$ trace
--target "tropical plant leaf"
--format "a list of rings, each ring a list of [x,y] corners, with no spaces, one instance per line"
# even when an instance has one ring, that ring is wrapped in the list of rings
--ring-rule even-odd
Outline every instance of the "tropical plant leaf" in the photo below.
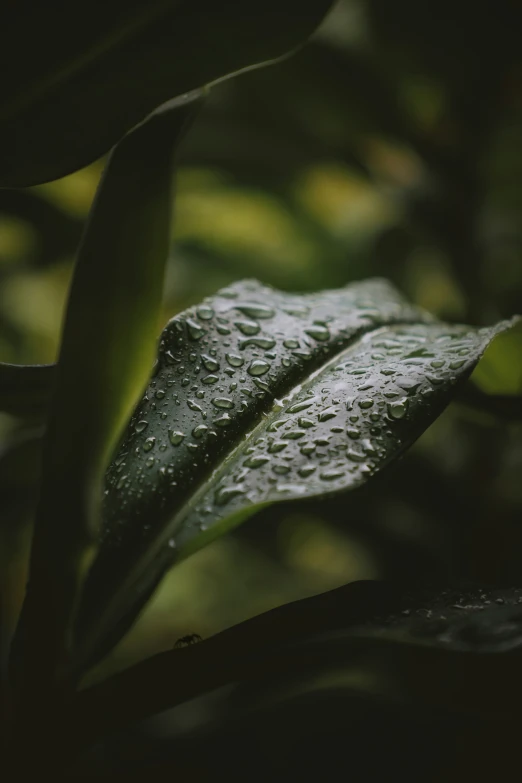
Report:
[[[11,415],[44,420],[47,416],[55,375],[55,365],[16,365],[4,363],[0,363],[0,410]]]
[[[43,473],[32,547],[28,588],[11,656],[12,668],[18,686],[29,690],[37,683],[42,689],[56,674],[56,664],[66,656],[69,625],[78,590],[97,533],[100,487],[110,455],[149,375],[154,356],[170,230],[173,155],[201,100],[198,92],[161,107],[123,139],[112,151],[96,197],[77,258],[69,297],[43,451]]]
[[[465,381],[493,336],[510,326],[508,322],[484,329],[443,324],[407,302],[385,281],[373,280],[314,295],[289,295],[250,281],[236,284],[171,320],[162,334],[156,372],[131,421],[107,476],[103,533],[98,554],[86,582],[78,618],[77,639],[98,654],[109,638],[116,638],[135,615],[168,566],[226,532],[267,503],[325,495],[359,486],[407,448],[447,405],[460,381]]]
[[[149,0],[107,0],[101,14],[98,4],[66,5],[55,1],[44,4],[22,0],[13,5],[0,33],[0,70],[10,76],[2,86],[0,113],[0,186],[9,187],[31,185],[70,173],[104,154],[128,131],[161,103],[238,71],[282,57],[307,39],[326,14],[334,0],[315,0],[304,4],[298,0]],[[30,59],[19,55],[30,50]]]

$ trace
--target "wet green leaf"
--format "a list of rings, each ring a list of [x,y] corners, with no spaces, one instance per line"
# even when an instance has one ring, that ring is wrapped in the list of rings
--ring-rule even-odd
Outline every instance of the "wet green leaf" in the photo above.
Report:
[[[44,420],[47,416],[55,375],[55,365],[17,365],[0,363],[0,410],[11,415]]]
[[[104,528],[99,553],[88,578],[79,617],[78,636],[95,647],[133,617],[168,566],[235,526],[267,503],[320,496],[360,486],[418,438],[451,399],[458,384],[467,378],[493,336],[510,326],[508,322],[486,329],[443,324],[408,303],[385,281],[375,280],[313,295],[289,295],[250,281],[236,284],[173,319],[162,333],[156,373],[135,413],[107,476]]]
[[[67,5],[56,1],[39,5],[32,0],[21,0],[11,7],[7,23],[0,29],[0,70],[10,75],[2,86],[0,113],[0,185],[6,187],[26,186],[65,175],[99,158],[129,130],[161,103],[239,71],[283,56],[306,40],[328,11],[334,0],[260,2],[256,0],[129,0],[106,0],[101,13],[98,5],[90,3]],[[30,57],[20,56],[29,50]]]

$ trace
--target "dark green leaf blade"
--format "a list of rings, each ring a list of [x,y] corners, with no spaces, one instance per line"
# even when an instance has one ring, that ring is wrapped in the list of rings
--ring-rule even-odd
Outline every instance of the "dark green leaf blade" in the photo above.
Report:
[[[55,375],[55,365],[17,365],[5,363],[0,363],[0,410],[11,415],[44,420],[47,416]]]
[[[164,330],[160,346],[158,370],[131,421],[120,450],[108,473],[104,531],[98,556],[88,577],[79,617],[79,639],[99,639],[118,632],[132,619],[168,566],[234,526],[266,504],[306,497],[320,496],[359,486],[412,443],[451,400],[455,387],[469,375],[489,342],[507,323],[488,329],[444,325],[405,302],[387,282],[377,280],[353,284],[344,289],[303,296],[285,294],[253,282],[239,283],[172,320]]]
[[[12,10],[10,23],[3,23],[0,34],[0,71],[10,76],[2,90],[0,115],[0,186],[13,187],[29,185],[66,175],[100,157],[147,114],[166,101],[238,71],[282,57],[309,37],[331,6],[334,0],[313,0],[304,4],[296,0],[269,0],[156,0],[152,2],[107,0],[101,13],[97,3],[67,8],[61,3],[18,2]],[[12,62],[21,63],[20,52],[29,50],[32,54],[13,70]]]
[[[79,735],[84,743],[233,682],[241,682],[242,693],[236,704],[267,703],[272,681],[277,702],[296,691],[296,684],[315,684],[319,673],[365,671],[372,675],[349,679],[350,685],[363,693],[460,711],[483,713],[517,713],[521,704],[518,671],[522,657],[522,588],[496,588],[475,586],[464,589],[406,589],[384,582],[354,582],[331,591],[284,605],[225,630],[197,644],[160,653],[82,692],[73,708],[72,720],[80,725]],[[134,694],[130,704],[124,695]],[[504,687],[514,677],[510,688]]]
[[[97,534],[100,486],[109,457],[148,377],[153,361],[170,232],[173,156],[189,122],[200,104],[200,93],[194,93],[160,108],[117,144],[110,157],[96,197],[78,255],[71,286],[44,445],[42,482],[33,538],[28,588],[11,656],[13,674],[18,685],[26,690],[38,684],[41,688],[56,676],[56,667],[64,661],[69,639],[69,626],[81,580]]]

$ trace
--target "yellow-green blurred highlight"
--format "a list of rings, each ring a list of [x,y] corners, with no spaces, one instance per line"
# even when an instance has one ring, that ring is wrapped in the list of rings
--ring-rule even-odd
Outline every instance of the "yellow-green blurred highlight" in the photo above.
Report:
[[[416,183],[423,174],[413,153],[379,140],[368,141],[369,158],[382,180],[382,187],[341,165],[325,164],[307,169],[292,186],[288,200],[277,198],[269,193],[237,186],[219,171],[183,166],[178,173],[173,252],[167,280],[163,323],[177,311],[238,277],[256,277],[284,288],[298,290],[341,284],[361,275],[356,267],[351,270],[351,255],[370,245],[381,231],[394,226],[403,213],[394,189],[399,184]],[[22,339],[15,348],[0,335],[1,360],[23,363],[46,363],[55,359],[73,257],[59,258],[42,270],[29,263],[38,252],[39,238],[30,224],[0,213],[0,269],[10,269],[0,289],[0,313]],[[409,295],[436,314],[457,318],[463,308],[462,297],[444,258],[429,247],[416,252],[409,261],[407,286]],[[63,179],[29,189],[34,195],[70,216],[86,218],[103,166],[100,161]],[[204,280],[186,247],[194,247],[206,260]],[[342,273],[329,274],[333,247],[343,261]],[[313,232],[307,224],[308,219],[315,224]]]
[[[284,603],[325,591],[358,579],[370,579],[378,576],[378,569],[369,551],[355,540],[340,535],[323,522],[322,518],[309,515],[289,513],[280,525],[277,544],[279,560],[275,561],[247,544],[228,537],[220,539],[184,561],[167,575],[154,597],[131,631],[98,670],[93,671],[89,680],[95,680],[121,667],[123,660],[127,665],[161,650],[170,649],[181,636],[197,633],[205,639],[217,632]]]

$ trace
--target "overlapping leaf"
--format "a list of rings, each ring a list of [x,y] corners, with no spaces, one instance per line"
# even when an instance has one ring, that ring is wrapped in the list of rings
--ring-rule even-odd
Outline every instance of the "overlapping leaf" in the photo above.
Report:
[[[11,655],[13,673],[19,687],[30,689],[33,682],[41,685],[55,676],[56,661],[66,655],[69,622],[88,554],[96,535],[100,488],[109,456],[145,383],[154,354],[170,232],[172,159],[187,126],[199,106],[201,96],[197,92],[162,106],[122,140],[113,150],[99,188],[78,256],[70,291],[43,450],[43,473],[32,547],[29,584]],[[34,642],[45,634],[46,642],[41,648]]]
[[[334,0],[314,0],[303,4],[297,0],[218,0],[131,0],[109,0],[101,6],[95,2],[68,6],[60,2],[37,3],[32,0],[19,0],[10,10],[0,31],[0,72],[10,75],[2,85],[0,109],[0,185],[6,187],[29,185],[62,176],[88,164],[111,148],[123,135],[160,104],[239,70],[281,57],[306,40],[330,8]]]
[[[84,742],[234,682],[241,683],[229,706],[250,715],[302,693],[335,687],[348,688],[347,703],[356,695],[379,696],[393,703],[405,703],[462,714],[513,715],[519,712],[520,692],[518,672],[522,654],[522,588],[496,588],[472,585],[466,589],[405,589],[383,582],[352,582],[335,590],[273,609],[190,647],[163,652],[83,692],[73,708],[72,723],[78,722]],[[133,693],[132,704],[125,703],[125,694]]]
[[[100,550],[87,581],[79,618],[78,635],[93,649],[133,617],[169,565],[229,529],[266,504],[298,498],[319,496],[359,486],[398,455],[424,431],[450,400],[457,384],[468,376],[492,338],[509,324],[483,329],[442,324],[403,300],[386,282],[374,280],[314,295],[300,296],[281,293],[254,282],[238,283],[170,321],[162,335],[156,373],[133,417],[107,478],[105,521]]]

